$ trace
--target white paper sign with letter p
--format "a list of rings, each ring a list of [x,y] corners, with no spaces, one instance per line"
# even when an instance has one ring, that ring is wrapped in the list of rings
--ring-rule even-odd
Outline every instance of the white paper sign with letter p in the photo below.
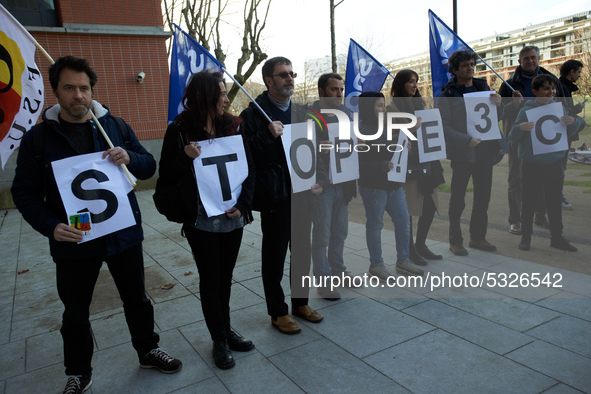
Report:
[[[314,135],[311,141],[308,137],[308,123],[297,123],[295,124],[285,125],[281,138],[290,172],[293,193],[309,190],[316,182],[316,143]]]
[[[548,104],[526,111],[526,115],[529,121],[534,123],[534,128],[531,132],[533,154],[535,155],[553,152],[568,150],[567,133],[565,124],[561,122],[561,117],[564,116],[563,108],[561,103]]]
[[[329,139],[333,144],[333,149],[329,150],[330,160],[330,174],[333,185],[357,179],[359,178],[359,166],[358,153],[355,149],[357,143],[357,139],[352,129],[352,123],[347,123],[350,127],[349,132],[349,139],[341,140],[340,135],[339,123],[328,123],[328,129]]]
[[[446,157],[446,148],[441,116],[438,108],[433,109],[421,110],[415,112],[415,116],[422,119],[420,128],[417,131],[417,141],[419,156],[419,162],[423,163],[447,158]]]
[[[498,123],[498,116],[496,104],[492,102],[490,95],[497,93],[494,91],[481,91],[464,94],[464,102],[466,110],[467,134],[474,138],[479,138],[483,141],[488,140],[496,140],[502,138]]]
[[[200,141],[202,152],[193,162],[200,198],[208,217],[224,214],[226,210],[234,207],[240,195],[243,181],[248,177],[248,164],[242,138],[240,135]]]
[[[86,242],[131,226],[135,225],[136,223],[127,194],[132,190],[132,186],[121,168],[107,159],[102,160],[102,152],[75,156],[52,162],[53,172],[68,218],[72,215],[85,212],[90,212],[92,227],[92,235],[84,237],[82,242]]]

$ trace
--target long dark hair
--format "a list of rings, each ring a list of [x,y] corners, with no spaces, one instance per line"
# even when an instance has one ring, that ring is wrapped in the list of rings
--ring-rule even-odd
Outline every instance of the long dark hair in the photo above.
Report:
[[[377,100],[384,97],[383,93],[376,91],[367,91],[362,93],[359,97],[358,107],[359,111],[359,118],[364,125],[373,127],[378,125],[378,118],[374,111],[374,107]]]
[[[418,83],[419,76],[415,71],[408,69],[404,69],[397,73],[394,79],[391,90],[392,101],[394,104],[400,111],[405,112],[412,113],[417,110],[421,110],[425,108],[425,104],[420,93],[419,89],[417,89],[413,97],[407,96],[405,85],[414,75]]]
[[[216,137],[228,136],[233,134],[234,130],[232,126],[235,117],[225,111],[223,115],[219,115],[217,111],[217,104],[221,95],[220,82],[225,84],[221,73],[215,72],[202,71],[193,75],[186,89],[182,100],[182,104],[185,109],[179,116],[181,122],[185,127],[188,140],[192,140],[206,128],[208,118],[211,119],[215,132]]]

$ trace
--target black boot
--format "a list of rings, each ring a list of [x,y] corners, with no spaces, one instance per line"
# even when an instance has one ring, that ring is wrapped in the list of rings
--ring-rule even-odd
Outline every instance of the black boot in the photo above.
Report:
[[[235,362],[226,340],[221,341],[215,341],[213,344],[212,355],[214,359],[216,366],[221,369],[229,369],[235,366]]]
[[[442,259],[442,255],[437,255],[430,251],[426,245],[424,244],[421,245],[417,244],[416,246],[415,244],[416,250],[416,251],[423,257],[429,260],[438,260]]]
[[[253,349],[255,346],[252,341],[246,339],[237,334],[234,331],[230,330],[227,333],[227,340],[229,347],[231,350],[244,352]]]

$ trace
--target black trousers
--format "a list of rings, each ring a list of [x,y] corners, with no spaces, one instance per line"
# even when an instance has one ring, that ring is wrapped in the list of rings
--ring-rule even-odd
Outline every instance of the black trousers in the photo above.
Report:
[[[216,233],[199,230],[185,224],[183,228],[193,254],[199,272],[200,280],[199,286],[200,290],[200,298],[205,321],[213,341],[221,341],[227,339],[227,334],[231,328],[230,321],[230,304],[232,276],[238,255],[243,233],[242,228],[226,233]]]
[[[309,200],[305,193],[296,193],[290,198],[280,202],[273,209],[261,211],[261,227],[263,235],[262,246],[262,277],[268,314],[273,317],[288,315],[288,306],[285,301],[285,295],[281,284],[284,274],[284,265],[288,247],[291,251],[290,277],[292,281],[297,281],[303,275],[309,275],[311,262],[311,209],[309,205]],[[308,288],[292,287],[292,306],[297,307],[308,304]]]
[[[62,260],[54,259],[56,266],[57,288],[59,296],[65,307],[61,332],[64,344],[64,363],[67,375],[88,375],[92,372],[91,362],[94,346],[89,318],[89,309],[94,289],[103,261],[107,264],[123,303],[125,317],[132,339],[132,345],[140,357],[146,354],[151,350],[158,347],[159,336],[154,332],[154,314],[152,305],[145,293],[144,270],[142,248],[141,244],[114,256],[107,256],[78,260]]]
[[[471,163],[463,161],[455,161],[451,160],[451,166],[452,170],[451,193],[449,204],[449,240],[450,244],[458,244],[463,242],[462,234],[460,224],[461,215],[465,207],[465,196],[470,178],[472,178],[473,184],[473,205],[471,215],[469,231],[471,240],[476,241],[484,240],[487,233],[488,218],[487,212],[491,196],[492,179],[493,169],[492,162],[488,163],[481,162]]]
[[[533,219],[540,196],[544,197],[546,209],[548,217],[550,231],[552,238],[558,238],[562,236],[563,227],[562,220],[562,206],[561,201],[564,179],[563,161],[559,160],[551,164],[536,164],[525,161],[521,161],[522,205],[522,236],[529,240],[533,232]]]

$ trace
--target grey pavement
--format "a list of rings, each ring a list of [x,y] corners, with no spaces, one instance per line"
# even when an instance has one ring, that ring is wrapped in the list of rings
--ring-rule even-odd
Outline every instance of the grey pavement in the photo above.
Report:
[[[303,332],[289,337],[271,327],[264,300],[260,268],[260,221],[247,226],[235,272],[231,306],[232,324],[236,331],[255,342],[257,348],[247,353],[234,352],[236,367],[225,371],[215,368],[211,356],[211,341],[204,321],[199,298],[199,277],[186,240],[180,235],[180,225],[168,223],[152,205],[152,190],[137,192],[143,216],[146,289],[154,305],[156,327],[162,347],[185,363],[181,372],[171,375],[140,369],[130,340],[117,291],[105,266],[100,274],[91,308],[91,316],[95,345],[92,393],[132,393],[391,392],[477,392],[562,393],[591,392],[591,276],[553,264],[542,264],[527,260],[527,254],[487,253],[472,249],[467,257],[452,256],[446,242],[429,241],[430,249],[444,255],[443,261],[432,261],[425,267],[432,284],[446,275],[450,278],[447,285],[430,289],[395,275],[400,286],[393,288],[372,282],[358,288],[340,289],[343,298],[335,303],[318,298],[312,289],[310,305],[326,317],[317,325],[297,319]],[[0,393],[60,393],[65,384],[60,328],[62,307],[55,288],[55,271],[45,238],[33,230],[13,208],[0,217]],[[345,251],[347,268],[361,280],[369,267],[364,224],[351,221]],[[395,263],[394,235],[387,228],[382,236],[385,261]],[[525,286],[535,272],[551,286]],[[289,267],[287,263],[283,285],[289,295]],[[568,260],[570,254],[562,253],[553,260]],[[461,286],[464,279],[477,288]]]

